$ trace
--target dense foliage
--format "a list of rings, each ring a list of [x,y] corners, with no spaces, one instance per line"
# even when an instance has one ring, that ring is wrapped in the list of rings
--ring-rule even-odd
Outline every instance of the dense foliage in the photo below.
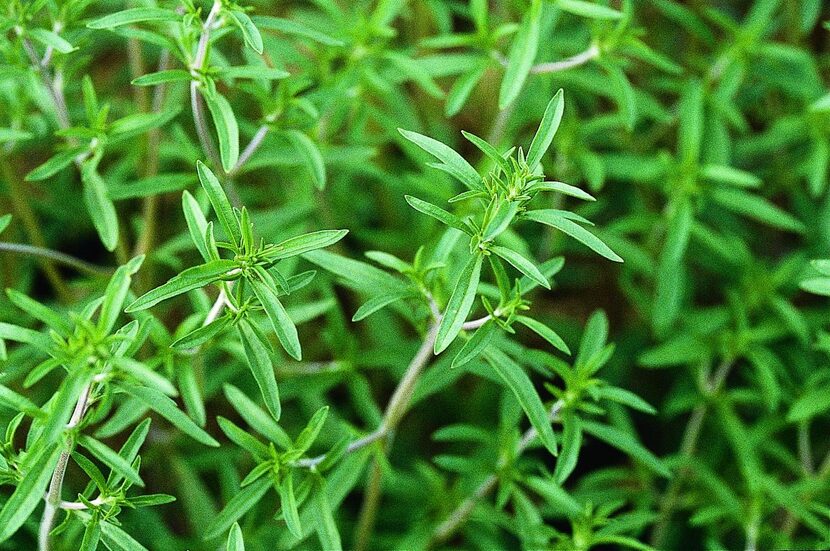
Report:
[[[83,550],[278,549],[785,549],[830,547],[830,335],[827,299],[830,286],[830,131],[830,8],[821,0],[518,0],[358,0],[273,3],[262,0],[7,0],[0,9],[0,277],[6,290],[0,305],[0,549]]]

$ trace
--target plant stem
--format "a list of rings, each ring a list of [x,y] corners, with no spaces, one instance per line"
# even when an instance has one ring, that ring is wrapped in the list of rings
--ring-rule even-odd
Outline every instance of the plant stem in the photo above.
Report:
[[[598,57],[600,53],[599,47],[595,44],[591,44],[586,50],[566,59],[555,62],[550,62],[534,65],[530,70],[530,74],[547,74],[561,71],[580,66]],[[502,138],[508,122],[516,107],[516,102],[515,100],[503,110],[499,112],[488,135],[487,141],[498,146]],[[508,59],[504,56],[496,53],[495,57],[502,65],[506,67],[508,63]]]
[[[0,242],[0,252],[5,252],[17,254],[31,255],[69,266],[79,271],[90,275],[107,277],[113,273],[115,269],[100,267],[61,252],[42,247],[16,243]]]
[[[787,510],[786,515],[779,531],[780,534],[788,538],[792,536],[799,524],[799,521],[791,510]],[[823,481],[830,477],[830,453],[829,451],[818,467],[817,471],[806,473],[809,477],[813,477],[819,481]],[[808,486],[804,494],[804,500],[811,498],[815,493],[816,489],[821,488],[822,485]],[[806,444],[809,450],[809,440]],[[799,446],[803,445],[799,442]]]
[[[234,167],[228,174],[229,178],[235,176],[242,167],[259,148],[262,144],[269,130],[268,125],[261,125],[239,157],[237,163]]]
[[[28,38],[24,38],[22,42],[25,50],[33,66],[40,74],[54,104],[56,117],[59,126],[62,130],[71,126],[70,121],[62,86],[62,78],[58,75],[56,79],[50,74],[44,62],[40,60],[34,46]]]
[[[49,551],[50,547],[49,536],[53,526],[56,513],[60,507],[63,482],[71,450],[75,442],[70,438],[67,444],[67,449],[61,452],[51,479],[39,531],[38,547],[39,551]],[[72,429],[79,424],[87,408],[91,394],[91,382],[82,389],[70,420],[65,428]]]
[[[488,321],[494,317],[489,315],[478,319],[466,322],[462,325],[462,329],[467,331],[476,329],[484,325]],[[497,309],[494,312],[496,318],[502,313]]]
[[[681,468],[677,474],[670,482],[660,501],[657,520],[651,535],[651,546],[660,549],[663,545],[672,513],[677,503],[682,482],[687,471],[685,468]],[[710,406],[706,403],[702,403],[694,408],[684,430],[680,451],[680,455],[686,460],[691,459],[695,452],[705,418]],[[704,386],[708,397],[720,391],[733,365],[732,360],[727,358],[723,360],[716,371],[706,382]]]
[[[346,450],[346,453],[352,453],[361,449],[385,437],[387,432],[381,428],[350,443]],[[323,454],[313,458],[299,459],[294,465],[299,467],[312,469],[326,459],[327,454]]]
[[[75,502],[61,501],[59,504],[59,508],[63,510],[84,510],[88,509],[87,504],[79,502]],[[101,497],[99,497],[89,501],[92,505],[97,506],[107,503],[107,500]]]
[[[192,111],[197,134],[202,147],[216,169],[222,172],[222,165],[211,136],[206,120],[203,101],[200,93],[198,80],[192,80],[190,90]],[[211,9],[203,25],[201,34],[191,68],[191,73],[197,73],[204,69],[211,31],[221,8],[221,0],[215,0]]]
[[[431,358],[439,324],[437,322],[432,324],[420,347],[411,361],[403,377],[396,388],[387,406],[379,428],[377,432],[386,437],[391,435],[406,412],[412,397],[416,381]],[[364,551],[367,547],[370,540],[381,495],[382,474],[379,462],[376,458],[373,463],[372,469],[358,520],[354,543],[354,551]]]
[[[555,62],[548,62],[535,65],[530,70],[531,74],[544,74],[562,71],[583,65],[599,56],[600,52],[599,47],[595,44],[593,44],[585,50],[571,57]]]
[[[497,474],[491,474],[479,485],[472,495],[459,504],[447,517],[444,521],[439,524],[434,531],[427,547],[431,547],[448,539],[466,522],[479,501],[492,491],[498,481]],[[529,445],[537,437],[538,433],[535,427],[530,427],[524,434],[517,445],[515,456],[519,456]],[[550,420],[556,419],[565,402],[561,400],[557,400],[552,406],[550,412]],[[498,465],[500,470],[503,466],[503,461]]]

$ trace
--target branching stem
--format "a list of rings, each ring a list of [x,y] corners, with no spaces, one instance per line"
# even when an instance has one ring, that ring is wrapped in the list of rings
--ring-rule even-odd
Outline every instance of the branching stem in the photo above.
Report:
[[[70,438],[65,449],[60,455],[51,479],[39,531],[38,546],[39,551],[50,551],[50,540],[49,535],[52,529],[57,511],[60,507],[62,488],[71,450],[75,442]],[[69,422],[66,426],[67,429],[73,429],[81,422],[90,400],[92,388],[90,383],[83,388],[78,399]]]
[[[471,514],[478,502],[491,492],[498,482],[497,474],[490,474],[469,497],[459,504],[447,518],[436,527],[427,547],[431,547],[448,539],[464,524]],[[530,427],[523,435],[516,448],[516,457],[523,453],[533,440],[537,437],[538,433],[535,427]],[[563,400],[558,400],[552,406],[550,412],[550,419],[555,420],[564,405]]]
[[[380,433],[378,438],[391,436],[406,412],[411,401],[416,382],[431,358],[439,325],[437,322],[432,324],[420,347],[411,361],[407,369],[389,401],[379,428],[376,432]],[[370,540],[381,495],[382,472],[380,470],[379,460],[375,459],[372,466],[369,480],[358,520],[358,524],[355,535],[354,547],[355,551],[362,551],[366,549]]]
[[[651,545],[656,548],[662,548],[672,513],[678,501],[680,488],[686,473],[686,469],[682,468],[671,481],[665,491],[659,505],[658,518],[651,535]],[[685,460],[691,459],[695,453],[702,429],[703,423],[710,406],[706,403],[702,403],[694,408],[684,430],[680,451],[681,457]],[[719,392],[732,368],[733,364],[732,359],[723,359],[715,373],[704,383],[704,389],[709,396]]]
[[[203,149],[210,159],[214,167],[218,170],[222,171],[222,165],[209,129],[199,88],[199,81],[195,79],[191,81],[190,91],[192,112],[198,138]],[[211,9],[203,25],[201,34],[190,72],[197,73],[203,69],[207,54],[211,31],[221,8],[220,0],[215,0]]]
[[[4,242],[0,242],[0,252],[4,252],[16,254],[30,255],[66,265],[80,272],[95,276],[110,276],[114,271],[114,269],[97,266],[64,253],[46,248],[24,244]]]

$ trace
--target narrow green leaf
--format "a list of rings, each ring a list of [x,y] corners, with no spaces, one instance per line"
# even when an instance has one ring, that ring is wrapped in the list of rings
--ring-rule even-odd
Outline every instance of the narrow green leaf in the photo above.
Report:
[[[451,365],[451,369],[455,369],[464,365],[478,356],[484,351],[491,341],[496,330],[497,326],[493,321],[487,321],[482,326],[477,329],[454,358]]]
[[[66,54],[78,49],[56,33],[42,28],[35,28],[27,31],[28,36],[44,45],[51,47],[61,53]]]
[[[297,538],[302,538],[303,534],[299,516],[296,498],[294,493],[292,473],[290,469],[284,476],[279,486],[280,502],[283,513],[283,517],[290,532]]]
[[[243,319],[237,323],[238,332],[245,351],[245,355],[252,373],[259,387],[267,408],[275,420],[279,420],[281,413],[279,394],[269,350],[265,343],[252,324]]]
[[[83,195],[87,210],[92,218],[93,223],[104,246],[110,251],[114,251],[117,244],[119,231],[117,214],[113,202],[108,196],[106,185],[101,177],[91,164],[85,164],[81,172],[83,184]]]
[[[524,480],[525,485],[544,498],[545,501],[551,504],[567,518],[573,521],[584,515],[585,509],[583,505],[563,489],[553,479],[530,476]]]
[[[6,293],[10,301],[20,309],[36,319],[40,320],[52,329],[67,334],[71,332],[72,328],[65,318],[46,306],[24,294],[14,289],[8,288]]]
[[[421,213],[426,214],[453,228],[457,229],[467,234],[471,234],[471,230],[460,218],[437,206],[412,196],[406,195],[405,198],[408,204]]]
[[[319,476],[314,493],[313,506],[315,510],[317,522],[317,532],[321,547],[327,551],[342,551],[341,539],[332,513],[327,494],[325,481]]]
[[[518,253],[508,248],[494,245],[490,247],[490,251],[502,258],[522,273],[546,289],[551,289],[550,284],[540,270],[530,261]]]
[[[98,549],[98,545],[100,541],[101,531],[100,522],[98,518],[97,512],[93,514],[93,515],[90,521],[86,525],[79,551],[95,551]]]
[[[617,262],[623,262],[622,258],[611,250],[611,249],[595,236],[577,224],[550,209],[543,209],[525,212],[523,216],[528,219],[556,228],[587,246],[598,254],[610,260]]]
[[[243,34],[244,40],[247,45],[259,54],[262,54],[263,50],[263,42],[259,31],[248,15],[243,10],[235,9],[230,11],[231,15]]]
[[[0,385],[0,404],[15,412],[21,411],[34,418],[42,418],[46,416],[45,412],[27,398],[3,385]]]
[[[199,251],[204,261],[208,262],[213,259],[208,249],[205,237],[206,235],[208,223],[198,203],[189,191],[184,191],[182,197],[182,206],[189,232],[192,240]]]
[[[139,86],[153,86],[173,82],[186,81],[190,81],[192,77],[188,71],[179,69],[174,69],[172,70],[165,70],[143,75],[132,80],[131,84]]]
[[[146,418],[135,427],[119,450],[118,454],[129,464],[132,465],[148,435],[151,422],[151,418]],[[106,486],[111,488],[121,481],[121,475],[116,472],[112,472],[106,482]],[[144,413],[142,410],[142,417]]]
[[[236,166],[239,156],[239,132],[237,122],[232,109],[227,99],[218,92],[202,93],[212,117],[217,134],[222,166],[225,172],[229,172]]]
[[[95,484],[100,491],[106,491],[107,487],[107,480],[99,469],[92,461],[82,454],[77,449],[71,453],[71,457],[75,462],[87,475]]]
[[[678,316],[680,312],[685,272],[683,260],[689,240],[694,219],[693,207],[690,201],[682,201],[677,205],[668,222],[665,242],[658,261],[656,276],[655,294],[653,304],[652,317],[655,329],[658,334],[662,334],[669,329]]]
[[[42,446],[37,453],[37,457],[28,462],[30,466],[0,511],[0,542],[5,542],[22,526],[41,502],[62,450],[62,446]]]
[[[650,404],[629,390],[612,386],[602,386],[597,389],[597,393],[600,398],[610,400],[627,406],[642,412],[650,414],[656,414],[656,409]]]
[[[403,299],[415,296],[412,291],[406,290],[377,296],[370,299],[358,308],[352,318],[352,322],[360,321],[372,314],[391,304]]]
[[[806,232],[806,228],[803,223],[788,213],[761,197],[737,189],[736,188],[713,188],[709,193],[712,200],[729,210],[778,229],[800,233]]]
[[[498,152],[493,146],[481,138],[471,133],[462,130],[462,135],[502,169],[505,174],[508,174],[512,171],[510,165],[506,158],[500,154]]]
[[[751,173],[728,166],[708,164],[701,168],[699,173],[700,177],[713,182],[725,184],[743,188],[755,188],[760,187],[762,183],[761,179]]]
[[[330,246],[341,240],[348,232],[348,230],[319,230],[290,238],[275,245],[273,249],[269,250],[266,254],[269,259],[274,260],[279,260],[307,253],[312,251]]]
[[[252,287],[258,299],[264,308],[281,345],[290,356],[299,362],[302,357],[301,347],[296,327],[278,298],[275,290],[263,281],[255,280],[251,280]]]
[[[276,423],[272,417],[258,406],[243,392],[232,385],[226,384],[223,388],[225,395],[229,402],[245,421],[249,426],[270,440],[283,448],[288,448],[292,446],[292,442],[290,438],[280,426]]]
[[[806,279],[800,282],[799,285],[803,290],[814,294],[825,296],[830,296],[830,277],[818,277]],[[2,331],[0,328],[0,336],[2,335]]]
[[[170,344],[170,347],[179,350],[186,350],[193,349],[203,344],[223,331],[230,325],[231,319],[229,316],[221,316],[207,325],[201,326],[194,330],[180,337]]]
[[[137,272],[144,260],[144,256],[141,255],[124,265],[119,267],[110,280],[105,292],[98,321],[98,329],[105,335],[111,332],[119,315],[120,315],[130,287],[131,281],[131,276]]]
[[[139,135],[154,129],[160,128],[177,116],[180,111],[180,108],[172,108],[160,112],[150,113],[134,113],[113,121],[110,126],[109,133],[112,139],[118,138],[123,139]]]
[[[54,175],[68,166],[80,155],[88,151],[88,146],[79,146],[67,149],[56,154],[45,162],[34,169],[27,174],[24,179],[27,181],[41,181]]]
[[[280,69],[264,66],[247,65],[243,66],[237,66],[221,69],[221,75],[226,78],[264,80],[277,80],[286,78],[291,75],[286,71]]]
[[[270,16],[255,16],[251,19],[259,28],[267,30],[272,30],[292,35],[310,39],[324,45],[331,46],[343,46],[344,42],[292,20]]]
[[[698,162],[700,155],[705,115],[704,102],[704,88],[699,80],[691,80],[685,86],[682,93],[679,106],[679,121],[677,154],[686,164],[691,165]]]
[[[562,194],[588,201],[596,201],[595,197],[577,187],[557,181],[545,181],[531,185],[528,190],[529,193],[541,191],[553,191],[562,193]]]
[[[2,322],[0,322],[0,339],[5,339],[32,345],[42,350],[46,351],[50,349],[52,345],[52,341],[48,336],[37,331]]]
[[[74,409],[79,399],[91,378],[91,374],[81,367],[75,367],[63,380],[58,390],[49,403],[49,416],[38,441],[50,445],[57,441],[65,429],[72,415]]]
[[[612,87],[611,91],[619,110],[620,115],[625,124],[625,128],[629,131],[633,131],[637,117],[637,105],[633,87],[621,67],[617,64],[613,62],[607,62],[603,60],[599,64],[607,73]]]
[[[107,521],[101,521],[101,536],[107,548],[111,551],[148,551],[146,548],[121,528]]]
[[[483,259],[482,255],[476,254],[471,256],[459,277],[453,290],[437,331],[434,347],[434,353],[438,354],[442,352],[449,346],[459,333],[472,307],[475,298],[480,276]]]
[[[514,201],[499,201],[497,209],[488,222],[482,233],[481,237],[482,241],[492,241],[506,230],[513,221],[518,212],[518,203]]]
[[[321,153],[316,143],[304,133],[297,130],[291,130],[284,133],[289,140],[301,156],[311,176],[316,187],[321,190],[325,188],[326,182],[326,173],[324,161]]]
[[[263,461],[268,459],[270,454],[268,447],[246,432],[225,417],[217,416],[217,421],[222,431],[232,442],[252,455],[258,461]]]
[[[553,432],[549,413],[543,404],[530,379],[521,366],[495,347],[490,347],[485,353],[485,357],[497,373],[514,395],[533,426],[536,430],[542,443],[553,455],[557,455],[557,448],[555,436]]]
[[[204,286],[219,280],[228,275],[233,270],[238,269],[237,262],[230,260],[222,259],[189,268],[177,275],[161,286],[146,293],[137,299],[127,307],[126,312],[135,312],[149,308],[165,300]]]
[[[316,439],[320,432],[327,418],[329,407],[325,406],[318,409],[309,421],[307,425],[298,436],[294,444],[294,449],[298,452],[305,453],[310,447]]]
[[[787,421],[792,422],[798,422],[805,421],[830,409],[830,387],[825,386],[823,387],[816,387],[809,389],[797,399],[792,405],[787,415]]]
[[[166,22],[164,21],[176,22],[180,21],[182,17],[173,10],[158,8],[147,8],[134,8],[125,10],[102,17],[89,23],[87,26],[92,29],[104,29],[142,22]]]
[[[242,488],[227,504],[224,509],[220,512],[206,531],[203,537],[204,540],[210,540],[220,536],[249,510],[260,501],[272,484],[270,477],[263,477]]]
[[[228,539],[226,547],[226,551],[245,551],[245,548],[241,529],[238,523],[234,522],[229,533]]]
[[[515,320],[530,329],[547,341],[555,348],[569,355],[571,354],[569,347],[557,333],[542,323],[536,320],[522,315],[518,315]]]
[[[415,132],[402,129],[398,129],[402,136],[436,158],[444,165],[450,168],[452,174],[458,177],[461,182],[470,189],[477,190],[482,189],[482,181],[481,177],[475,169],[453,149],[439,141]]]
[[[447,95],[445,107],[445,116],[452,117],[459,113],[475,87],[485,74],[488,64],[487,62],[482,62],[472,69],[468,71],[454,82]]]
[[[532,2],[530,10],[525,13],[520,27],[516,33],[510,48],[506,70],[501,82],[498,105],[501,110],[507,108],[518,96],[529,74],[536,56],[539,42],[541,11],[541,2]]]
[[[563,428],[562,433],[562,443],[561,452],[557,459],[553,476],[555,481],[558,485],[562,485],[567,479],[573,471],[576,466],[582,443],[582,432],[580,420],[573,412],[565,411],[561,415]]]
[[[527,164],[531,172],[535,171],[545,153],[546,153],[560,125],[564,110],[564,91],[560,88],[548,104],[545,110],[542,120],[532,141],[526,157]]]
[[[32,138],[35,136],[30,132],[26,131],[17,129],[9,128],[0,128],[0,143],[13,142],[27,140]]]
[[[81,434],[78,438],[78,443],[90,452],[98,459],[108,466],[115,472],[134,484],[144,488],[144,483],[137,471],[132,467],[131,463],[126,460],[114,451],[104,444],[87,435]]]
[[[671,472],[660,459],[644,447],[632,436],[614,427],[597,423],[592,421],[582,420],[582,427],[585,432],[592,435],[627,454],[633,459],[639,462],[661,476],[668,478],[672,476]]]
[[[622,13],[606,6],[583,0],[557,0],[556,5],[564,11],[586,18],[604,20],[618,20],[624,17]]]
[[[151,388],[127,385],[121,385],[125,390],[145,405],[159,414],[180,430],[199,442],[208,446],[218,447],[219,443],[202,429],[175,405],[174,401],[160,392]]]

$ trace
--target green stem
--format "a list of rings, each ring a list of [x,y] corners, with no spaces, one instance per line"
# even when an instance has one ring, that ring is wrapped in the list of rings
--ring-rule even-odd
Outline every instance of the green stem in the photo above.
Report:
[[[49,263],[56,262],[71,267],[80,272],[95,276],[108,277],[114,272],[114,269],[100,267],[64,253],[46,248],[18,243],[0,242],[0,252],[6,252],[15,254],[30,255],[40,258]]]
[[[70,454],[75,441],[70,437],[67,442],[65,450],[61,452],[51,479],[39,531],[38,546],[39,551],[50,551],[50,535],[57,511],[60,507],[63,483]],[[66,429],[72,429],[79,425],[87,408],[92,392],[91,382],[82,389],[71,418]]]
[[[435,529],[427,545],[428,548],[447,540],[463,525],[470,516],[478,502],[493,490],[498,482],[497,474],[491,474],[482,482],[470,496],[459,504]],[[530,427],[523,435],[516,447],[515,457],[519,457],[536,437],[538,433],[535,427]],[[557,400],[550,409],[550,420],[555,420],[564,405],[563,400]],[[498,470],[502,469],[505,465],[503,460],[498,466]]]
[[[687,470],[683,467],[670,482],[660,501],[657,520],[651,535],[651,546],[659,549],[663,547],[671,517],[678,501],[681,485],[684,480]],[[709,410],[708,403],[702,403],[695,407],[684,430],[680,453],[684,460],[689,460],[694,456],[700,436],[705,418]],[[704,391],[708,397],[720,391],[733,365],[731,359],[724,359],[715,372],[704,384]]]
[[[384,446],[383,453],[388,451],[390,437],[405,414],[411,401],[417,380],[432,356],[433,348],[439,325],[437,320],[430,328],[419,349],[416,353],[389,401],[379,428],[378,432],[383,434],[387,439]],[[354,546],[355,551],[365,551],[371,539],[382,493],[382,473],[379,460],[375,458],[358,520],[358,524],[355,535]]]

